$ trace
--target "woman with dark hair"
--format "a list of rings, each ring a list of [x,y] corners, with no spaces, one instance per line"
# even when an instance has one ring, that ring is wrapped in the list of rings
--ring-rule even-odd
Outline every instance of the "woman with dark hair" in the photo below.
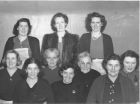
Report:
[[[22,77],[23,72],[19,69],[16,67],[21,64],[20,61],[19,54],[14,50],[10,50],[8,51],[7,51],[2,62],[3,62],[4,68],[0,70],[0,104],[8,104],[6,103],[10,104],[11,101],[11,104],[12,104],[13,99],[13,95],[15,87],[19,81],[20,82],[23,78],[22,79],[23,75]]]
[[[49,84],[46,80],[41,79],[41,63],[36,59],[32,58],[28,58],[25,62],[23,68],[23,69],[26,73],[26,80],[21,81],[16,88],[14,95],[14,103],[18,103],[16,104],[23,103],[30,104],[34,103],[41,104],[47,104],[51,102],[53,102],[53,96],[51,88]]]
[[[89,33],[86,33],[81,36],[79,43],[79,53],[80,53],[84,51],[88,51],[90,54],[92,58],[102,59],[113,53],[114,53],[113,45],[111,37],[108,35],[103,33],[104,28],[105,29],[107,22],[105,18],[106,17],[96,12],[94,12],[89,14],[88,13],[86,20],[85,19],[86,28]]]
[[[121,59],[123,64],[123,71],[122,69],[121,74],[131,79],[133,83],[135,86],[137,93],[137,97],[139,100],[139,67],[138,69],[139,65],[139,55],[135,52],[131,50],[128,50],[121,55]]]
[[[43,54],[45,50],[45,49],[52,48],[58,48],[60,52],[60,57],[62,64],[63,64],[71,62],[75,62],[77,54],[78,37],[77,35],[69,33],[66,29],[66,28],[68,24],[68,19],[67,15],[66,15],[62,13],[58,13],[54,15],[51,21],[51,25],[52,29],[54,32],[55,33],[47,34],[43,37],[42,47],[41,54],[42,52],[42,56]]]
[[[35,57],[33,58],[39,59],[40,57],[40,51],[39,40],[36,38],[28,35],[31,33],[31,29],[32,27],[30,23],[30,20],[27,18],[20,18],[14,26],[13,31],[13,33],[15,36],[9,38],[6,43],[5,46],[3,54],[3,58],[5,55],[5,54],[8,50],[15,49],[20,55],[22,61],[24,62],[25,60],[26,59],[30,57]]]
[[[104,59],[102,64],[104,68],[105,69],[107,74],[99,77],[96,79],[91,87],[87,100],[87,104],[106,104],[110,103],[117,104],[131,104],[136,103],[136,94],[134,86],[129,78],[125,77],[120,74],[119,73],[122,67],[122,64],[119,56],[115,54],[113,54]]]
[[[71,64],[66,64],[68,65],[62,65],[62,67],[60,69],[60,75],[62,76],[62,80],[55,82],[52,84],[52,87],[54,95],[55,102],[56,104],[58,103],[62,104],[60,103],[65,104],[75,104],[82,103],[84,98],[82,91],[83,91],[81,84],[79,82],[75,82],[74,79],[74,78],[76,75],[76,71],[75,67]]]

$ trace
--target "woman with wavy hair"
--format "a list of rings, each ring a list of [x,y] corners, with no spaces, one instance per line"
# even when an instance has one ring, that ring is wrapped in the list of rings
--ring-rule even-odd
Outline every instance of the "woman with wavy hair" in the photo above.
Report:
[[[105,18],[106,17],[101,14],[96,12],[92,12],[94,13],[89,13],[86,18],[85,22],[86,28],[88,32],[88,33],[83,34],[80,39],[79,44],[79,53],[83,52],[84,51],[88,51],[90,54],[92,58],[93,60],[93,58],[102,59],[113,53],[114,53],[114,51],[112,39],[109,35],[103,33],[104,30],[106,26],[107,22]]]
[[[10,101],[12,104],[13,98],[14,90],[16,86],[23,78],[23,74],[22,70],[17,68],[17,65],[18,67],[21,63],[21,59],[20,61],[19,54],[14,50],[11,50],[7,51],[5,55],[3,60],[2,61],[4,66],[0,71],[0,103],[3,104],[8,104],[6,103],[10,104]]]
[[[16,25],[15,23],[13,30],[13,34],[16,35],[9,38],[8,39],[6,42],[4,49],[3,56],[4,57],[7,51],[13,49],[14,49],[19,53],[20,57],[23,62],[22,62],[23,64],[25,60],[30,57],[33,57],[37,59],[40,59],[40,51],[39,40],[37,38],[30,36],[29,36],[31,32],[32,27],[29,19],[27,18],[19,18],[21,19],[17,20]]]
[[[63,64],[71,62],[74,63],[76,59],[77,55],[77,50],[78,40],[78,36],[76,34],[72,34],[67,31],[66,28],[68,24],[69,21],[67,15],[62,13],[56,13],[53,17],[51,21],[51,25],[52,29],[54,32],[50,34],[46,34],[43,38],[42,47],[41,52],[43,56],[44,51],[49,48],[58,48],[59,52],[60,50],[60,55],[61,63]]]

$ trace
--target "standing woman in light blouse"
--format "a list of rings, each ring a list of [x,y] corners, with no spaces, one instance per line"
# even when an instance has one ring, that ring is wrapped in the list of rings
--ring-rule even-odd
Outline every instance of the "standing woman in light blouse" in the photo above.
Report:
[[[3,57],[7,51],[13,49],[17,50],[18,53],[19,51],[20,57],[23,58],[21,57],[25,58],[24,60],[29,57],[33,57],[37,59],[40,59],[40,51],[39,40],[37,38],[30,36],[29,36],[31,32],[32,27],[30,23],[30,20],[27,18],[20,18],[14,26],[13,31],[13,33],[15,36],[10,37],[7,41],[4,48]],[[22,53],[21,55],[20,52],[21,50],[22,52]],[[22,57],[20,56],[22,55]]]

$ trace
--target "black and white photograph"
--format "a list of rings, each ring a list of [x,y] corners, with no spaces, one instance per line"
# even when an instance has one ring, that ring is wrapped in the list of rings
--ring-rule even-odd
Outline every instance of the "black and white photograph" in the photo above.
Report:
[[[140,104],[139,89],[139,22],[139,4],[139,0],[131,1],[125,1],[85,0],[42,0],[44,1],[36,0],[0,0],[0,104]]]

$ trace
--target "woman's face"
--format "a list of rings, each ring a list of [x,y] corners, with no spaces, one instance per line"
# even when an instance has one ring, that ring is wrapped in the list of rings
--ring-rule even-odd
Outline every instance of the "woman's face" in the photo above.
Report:
[[[91,21],[91,27],[93,32],[100,32],[102,26],[101,19],[98,17],[93,17]]]
[[[6,64],[8,69],[16,68],[17,62],[17,57],[15,53],[8,53],[6,59]]]
[[[23,36],[27,36],[29,27],[27,22],[20,22],[18,27],[17,30],[19,31],[19,35]]]
[[[80,68],[81,72],[85,73],[85,74],[89,72],[91,68],[91,59],[88,57],[84,57],[80,59],[78,63],[78,64]]]
[[[109,60],[107,63],[106,67],[108,74],[108,76],[112,78],[117,77],[121,68],[120,64],[118,60]]]
[[[62,73],[63,79],[63,83],[68,84],[70,84],[72,82],[74,75],[74,69],[70,68],[68,68],[68,69],[63,71]]]
[[[57,67],[57,63],[59,59],[57,54],[55,53],[57,52],[49,52],[48,51],[46,60],[47,62],[49,67],[53,69],[53,68]]]
[[[137,61],[136,63],[136,58],[134,57],[127,56],[126,58],[125,56],[123,63],[124,67],[124,71],[128,73],[130,73],[134,71],[136,67]]]
[[[66,28],[66,24],[64,18],[62,17],[56,17],[55,21],[55,25],[54,25],[57,30],[57,32],[64,32]]]
[[[37,65],[34,63],[30,63],[32,64],[29,64],[26,70],[27,74],[28,74],[28,78],[33,79],[39,78],[38,77],[39,69]]]

